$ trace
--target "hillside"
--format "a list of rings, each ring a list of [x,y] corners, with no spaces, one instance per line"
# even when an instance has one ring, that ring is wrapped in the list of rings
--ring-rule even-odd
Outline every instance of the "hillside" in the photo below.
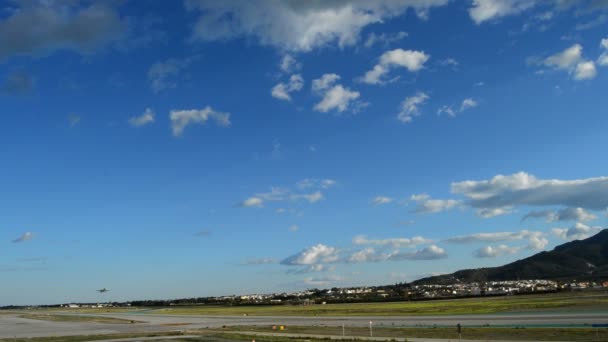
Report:
[[[460,282],[477,282],[528,279],[564,280],[573,279],[591,279],[608,278],[608,229],[604,229],[597,234],[584,240],[578,240],[566,243],[556,247],[551,251],[544,251],[524,259],[519,260],[509,264],[498,267],[460,270],[451,274],[436,276],[420,279],[412,283],[413,285],[428,284],[450,284]]]

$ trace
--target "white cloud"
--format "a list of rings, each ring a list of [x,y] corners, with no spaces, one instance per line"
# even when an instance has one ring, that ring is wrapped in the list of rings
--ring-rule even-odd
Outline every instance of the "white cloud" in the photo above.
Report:
[[[371,248],[366,248],[362,250],[357,251],[353,253],[345,260],[349,263],[362,263],[375,262],[379,262],[387,260],[390,256],[390,254],[382,253],[377,253],[375,249],[370,247]]]
[[[597,74],[597,72],[594,61],[586,61],[578,64],[577,65],[574,71],[574,79],[577,80],[585,80],[594,79]]]
[[[419,213],[436,213],[452,209],[460,205],[460,201],[451,199],[444,200],[438,199],[433,199],[427,194],[415,194],[410,197],[410,200],[416,202],[416,207],[412,212]]]
[[[452,67],[453,71],[454,70],[458,69],[459,63],[456,59],[452,58],[449,58],[439,61],[439,65],[446,67]]]
[[[602,210],[608,207],[608,177],[601,177],[570,180],[548,179],[538,179],[533,175],[523,172],[510,175],[498,175],[489,180],[456,182],[451,184],[452,192],[456,194],[462,194],[466,199],[465,203],[469,206],[479,210],[506,210],[513,207],[520,206],[560,206],[576,208],[582,208],[586,210]]]
[[[169,59],[163,62],[155,62],[150,68],[148,72],[148,78],[150,82],[150,86],[155,93],[158,93],[167,89],[177,88],[178,76],[196,60],[200,57],[197,56],[183,59]]]
[[[451,117],[456,117],[457,113],[461,113],[469,109],[474,108],[478,106],[478,102],[472,98],[467,98],[462,101],[462,102],[459,109],[455,110],[450,106],[445,105],[439,108],[438,112],[437,110],[437,115],[446,114]]]
[[[401,252],[393,254],[390,256],[389,260],[395,261],[408,260],[433,260],[442,259],[447,257],[446,251],[442,248],[435,245],[431,245],[420,250],[413,252]]]
[[[427,239],[420,236],[409,238],[400,238],[378,239],[368,239],[366,236],[361,235],[354,237],[352,243],[355,245],[365,245],[388,246],[394,248],[414,247],[421,244],[428,244],[433,242],[433,240]]]
[[[293,190],[286,187],[271,187],[269,192],[256,193],[252,198],[258,199],[252,203],[255,205],[243,205],[245,201],[241,205],[245,207],[254,206],[258,207],[263,206],[264,202],[269,201],[279,202],[282,201],[295,201],[304,200],[313,203],[319,202],[325,198],[322,190],[328,189],[336,184],[336,181],[332,179],[320,179],[308,178],[297,182],[295,188],[298,190]],[[285,208],[279,208],[276,212],[281,213],[287,211]],[[310,192],[303,192],[305,191],[312,191]]]
[[[394,33],[386,33],[376,34],[375,32],[369,33],[365,40],[364,47],[370,48],[376,44],[380,44],[384,46],[387,46],[408,37],[408,33],[401,31]]]
[[[320,191],[315,191],[315,192],[307,194],[292,194],[289,199],[296,200],[303,199],[311,203],[315,203],[324,199],[324,194]]]
[[[300,189],[326,189],[335,186],[336,182],[335,180],[331,179],[323,179],[308,178],[300,180],[296,183],[296,187]]]
[[[34,237],[34,233],[30,232],[25,232],[18,238],[12,241],[14,243],[20,243],[32,240]]]
[[[551,210],[532,211],[525,215],[522,219],[522,221],[531,218],[544,218],[547,222],[564,221],[579,221],[584,222],[591,221],[597,219],[597,216],[589,212],[584,209],[579,207],[580,208],[564,208],[557,211]]]
[[[93,52],[98,48],[121,38],[124,34],[127,27],[117,11],[104,2],[90,3],[86,6],[80,6],[81,2],[65,1],[15,1],[19,6],[8,16],[0,18],[0,61],[10,56],[25,55],[44,55],[59,50],[70,50],[85,54]]]
[[[413,260],[411,261],[422,260],[434,260],[446,258],[447,254],[444,249],[435,245],[431,245],[420,250],[409,252],[398,251],[388,252],[380,252],[370,247],[355,252],[346,258],[346,263],[364,263],[373,262],[396,261]]]
[[[419,92],[413,96],[406,98],[401,104],[400,112],[398,114],[398,120],[404,123],[412,122],[413,118],[420,115],[419,107],[425,103],[430,97],[423,92]]]
[[[511,207],[505,206],[507,207],[493,208],[481,208],[476,210],[477,215],[483,218],[490,218],[503,215],[509,214],[513,212],[513,208]]]
[[[384,53],[380,58],[379,63],[371,70],[366,73],[361,79],[362,82],[369,84],[380,84],[385,83],[384,76],[393,69],[399,67],[405,68],[411,72],[416,72],[423,68],[424,64],[430,57],[430,56],[421,51],[406,50],[400,49],[395,49]]]
[[[608,38],[604,38],[603,40],[602,38],[600,45],[606,52],[602,53],[598,59],[597,64],[601,66],[608,66]]]
[[[241,204],[242,207],[262,207],[263,205],[263,201],[261,198],[255,197],[250,197],[243,201]]]
[[[544,65],[559,70],[565,70],[572,74],[575,80],[584,80],[593,79],[597,73],[595,63],[591,61],[584,60],[582,53],[583,47],[579,44],[574,44],[574,45],[557,54],[548,57],[541,63]]]
[[[597,63],[601,66],[608,66],[608,53],[602,53],[598,59]]]
[[[438,115],[446,114],[451,117],[456,117],[456,111],[453,110],[450,106],[444,105],[438,109],[437,114]]]
[[[465,98],[467,99],[464,99],[460,107],[460,112],[462,112],[468,109],[477,107],[478,103],[474,99],[470,98]]]
[[[317,244],[283,260],[280,264],[287,265],[310,265],[321,264],[334,263],[339,260],[339,250],[333,247],[328,246],[323,244]]]
[[[255,37],[263,45],[268,45],[289,51],[308,51],[327,46],[337,46],[341,48],[354,45],[359,41],[361,30],[371,24],[380,23],[404,13],[410,7],[421,17],[426,17],[431,8],[447,4],[448,0],[432,0],[420,1],[416,0],[336,1],[316,1],[278,0],[250,1],[228,0],[221,1],[207,0],[187,0],[185,4],[187,9],[200,15],[191,34],[194,41],[210,41],[230,39],[244,36]]]
[[[544,61],[545,65],[559,69],[570,69],[576,66],[582,59],[582,52],[583,48],[580,44],[576,44],[561,52],[546,58]]]
[[[230,126],[230,113],[219,112],[215,110],[208,106],[200,110],[172,110],[170,113],[170,118],[172,126],[172,131],[174,136],[180,136],[185,128],[190,124],[204,124],[211,119],[218,125],[222,127]]]
[[[310,265],[302,268],[296,269],[292,269],[287,271],[288,274],[303,274],[312,273],[327,272],[331,272],[335,271],[335,266],[330,265],[316,264],[314,265]]]
[[[292,225],[287,229],[292,232],[297,232],[299,230],[299,226],[297,225]]]
[[[388,204],[394,201],[393,200],[393,199],[389,197],[385,196],[377,196],[371,200],[371,203],[374,205],[379,205]]]
[[[340,76],[336,74],[324,74],[321,78],[313,80],[312,87],[313,92],[322,97],[322,100],[314,106],[314,110],[322,112],[327,112],[332,110],[336,110],[339,112],[343,112],[349,108],[359,97],[360,93],[356,91],[352,91],[348,88],[336,83],[340,78]]]
[[[290,101],[291,99],[290,93],[294,92],[299,91],[303,88],[304,81],[301,75],[295,74],[290,77],[288,83],[281,82],[274,86],[271,90],[271,95],[276,98],[281,100]]]
[[[500,245],[496,246],[486,246],[479,249],[474,252],[474,256],[478,258],[493,258],[508,254],[514,254],[519,252],[521,248],[515,247],[510,247],[506,245]]]
[[[473,6],[469,10],[469,14],[476,24],[480,24],[486,21],[497,19],[506,16],[520,13],[534,6],[537,2],[534,0],[473,0]]]
[[[554,235],[562,239],[567,240],[580,240],[585,239],[600,232],[603,229],[600,227],[591,227],[579,222],[577,222],[573,227],[567,228],[553,228],[552,231]]]
[[[293,72],[298,71],[302,68],[302,64],[297,61],[293,56],[289,54],[285,54],[283,57],[279,66],[281,71],[284,73],[288,74]]]
[[[129,121],[130,124],[135,127],[139,127],[144,126],[144,125],[153,123],[155,120],[155,114],[153,110],[149,108],[146,108],[144,112],[139,116],[135,116],[130,118]]]
[[[458,243],[462,244],[492,242],[516,241],[523,240],[527,240],[528,244],[527,248],[537,250],[544,249],[548,243],[548,239],[544,238],[545,234],[539,231],[534,231],[523,230],[516,232],[502,232],[480,233],[454,237],[444,241],[448,243]]]

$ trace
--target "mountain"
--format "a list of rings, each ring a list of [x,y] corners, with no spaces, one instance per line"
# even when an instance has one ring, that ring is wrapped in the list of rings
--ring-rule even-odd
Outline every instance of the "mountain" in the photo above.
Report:
[[[432,284],[451,284],[461,282],[476,282],[530,279],[563,280],[604,279],[608,278],[608,229],[604,229],[595,235],[584,240],[578,240],[559,245],[551,251],[544,251],[524,259],[498,267],[460,270],[451,274],[429,277],[412,282],[413,285]]]

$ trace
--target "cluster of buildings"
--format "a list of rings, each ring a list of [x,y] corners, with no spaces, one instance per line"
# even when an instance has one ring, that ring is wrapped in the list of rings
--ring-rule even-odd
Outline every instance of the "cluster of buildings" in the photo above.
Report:
[[[302,305],[349,302],[415,300],[420,299],[447,298],[509,295],[550,292],[599,288],[608,288],[608,282],[599,283],[586,281],[559,282],[550,280],[535,279],[537,280],[520,280],[460,283],[444,285],[433,284],[419,285],[401,284],[373,287],[360,287],[334,288],[321,290],[317,289],[285,293],[241,295],[213,297],[207,299],[218,304],[225,303],[236,304],[304,304]]]

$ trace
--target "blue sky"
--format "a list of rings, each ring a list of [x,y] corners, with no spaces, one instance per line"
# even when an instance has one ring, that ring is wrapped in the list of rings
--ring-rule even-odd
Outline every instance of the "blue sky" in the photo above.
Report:
[[[606,226],[608,201],[606,97],[608,86],[608,7],[593,1],[479,0],[330,1],[187,1],[179,2],[4,1],[0,3],[0,168],[0,305],[167,298],[286,291],[318,287],[388,284],[464,268],[501,265],[594,233]],[[112,291],[102,295],[94,291],[104,286]]]

